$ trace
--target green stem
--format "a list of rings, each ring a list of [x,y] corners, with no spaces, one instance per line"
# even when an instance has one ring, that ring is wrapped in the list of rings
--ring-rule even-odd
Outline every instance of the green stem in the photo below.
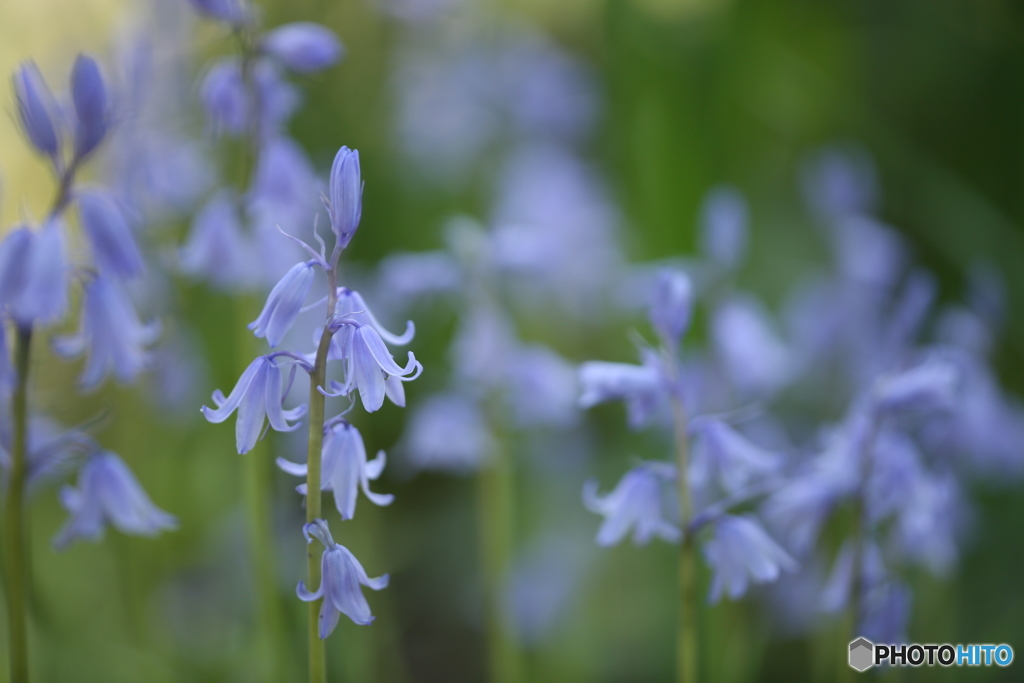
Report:
[[[509,620],[504,607],[504,593],[513,552],[514,484],[512,465],[505,448],[499,446],[492,460],[478,474],[478,509],[489,675],[491,683],[516,683],[523,679],[522,665],[514,637],[509,631]]]
[[[696,548],[691,534],[684,531],[684,537],[680,547],[679,566],[679,584],[680,588],[677,677],[678,683],[695,683],[698,679],[698,655],[696,621]],[[678,490],[682,523],[685,531],[685,525],[692,517],[692,504],[688,482],[689,450],[688,419],[681,398],[673,397],[673,404]]]
[[[6,505],[5,555],[6,567],[10,670],[10,683],[27,683],[29,675],[27,632],[27,611],[26,607],[27,587],[25,535],[26,515],[24,500],[27,471],[27,437],[28,423],[27,398],[32,332],[31,326],[26,327],[18,326],[15,348],[15,367],[17,374],[17,382],[13,398],[13,439],[11,451],[11,463]]]
[[[306,522],[310,523],[321,517],[321,456],[325,415],[325,397],[317,388],[326,384],[326,373],[327,357],[332,336],[325,330],[319,342],[313,370],[310,374],[309,425],[307,468]],[[324,645],[319,636],[319,613],[322,598],[308,603],[308,651],[310,683],[326,683],[326,671]],[[312,588],[321,584],[321,549],[318,544],[308,543],[307,550],[308,587]],[[328,314],[334,311],[336,300],[336,274],[333,270],[328,272],[329,287]]]

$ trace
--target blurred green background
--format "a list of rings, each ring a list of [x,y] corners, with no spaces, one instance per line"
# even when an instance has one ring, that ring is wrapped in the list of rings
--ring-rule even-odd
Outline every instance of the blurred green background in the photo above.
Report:
[[[1010,315],[996,355],[999,374],[1011,391],[1024,389],[1024,322],[1015,315],[1024,287],[1024,4],[1002,0],[607,0],[466,2],[452,23],[526,25],[593,67],[604,106],[586,158],[604,174],[623,215],[621,238],[631,262],[692,253],[697,245],[696,215],[703,193],[720,182],[734,183],[749,197],[752,220],[752,260],[740,280],[776,308],[786,290],[826,253],[798,192],[799,165],[819,146],[836,142],[858,143],[876,159],[883,198],[881,216],[905,234],[920,262],[938,274],[943,298],[960,297],[967,267],[980,258],[996,264],[1007,280]],[[174,281],[209,376],[201,378],[194,410],[169,418],[150,399],[152,383],[80,398],[73,389],[77,367],[54,360],[40,343],[32,402],[69,426],[111,410],[98,439],[129,461],[157,504],[179,516],[181,529],[152,541],[110,533],[101,545],[80,544],[58,555],[48,545],[64,517],[51,490],[41,492],[32,505],[34,658],[40,681],[259,681],[267,653],[253,635],[253,587],[247,564],[240,456],[234,454],[232,428],[202,422],[197,409],[215,387],[230,388],[254,348],[244,328],[254,307],[191,283]],[[390,572],[391,587],[369,598],[378,621],[366,629],[343,621],[326,646],[334,681],[471,681],[484,679],[484,639],[480,625],[473,479],[438,475],[403,476],[393,470],[375,488],[397,495],[388,509],[361,503],[358,517],[336,533],[373,575]],[[289,128],[322,172],[341,143],[360,149],[366,186],[362,227],[348,260],[357,275],[391,252],[437,248],[445,221],[455,212],[486,218],[495,160],[484,157],[470,182],[445,188],[410,172],[395,135],[395,95],[391,77],[400,51],[415,41],[441,49],[447,36],[399,21],[363,0],[262,2],[267,26],[294,20],[320,21],[335,30],[348,49],[342,65],[300,80],[306,103]],[[524,648],[530,681],[660,681],[674,676],[675,550],[665,544],[604,550],[589,546],[599,520],[581,509],[578,485],[544,493],[540,470],[523,465],[530,442],[516,443],[521,545],[545,527],[547,513],[570,516],[583,564],[565,611],[547,637]],[[1024,643],[1024,594],[1019,585],[1024,504],[1018,488],[975,490],[978,516],[957,574],[946,581],[916,575],[911,637],[918,642]],[[842,625],[827,625],[815,636],[780,635],[770,604],[753,600],[706,609],[701,616],[707,681],[836,680],[845,656]],[[75,51],[106,53],[134,3],[114,0],[11,0],[0,7],[0,70],[34,57],[48,74],[65,74]],[[299,500],[288,477],[273,474],[281,605],[293,655],[290,680],[303,680],[304,610],[291,592],[302,571]],[[51,190],[41,162],[27,154],[10,116],[0,131],[3,226],[40,211]],[[587,415],[592,439],[581,472],[599,475],[604,489],[636,455],[658,458],[662,445],[653,437],[628,433],[620,406]],[[453,314],[434,305],[412,312],[421,333],[413,347],[427,369],[422,380],[408,386],[409,404],[442,385]],[[529,336],[552,344],[575,362],[594,358],[632,361],[626,329],[637,321],[618,320],[577,341],[531,328]],[[1019,662],[1009,668],[883,671],[882,678],[917,680],[1018,680]],[[357,421],[371,450],[397,442],[406,415],[391,405]],[[295,456],[296,443],[273,434],[248,457]],[[223,49],[218,35],[205,28],[195,33],[196,62]],[[13,111],[10,91],[3,91],[3,110]]]

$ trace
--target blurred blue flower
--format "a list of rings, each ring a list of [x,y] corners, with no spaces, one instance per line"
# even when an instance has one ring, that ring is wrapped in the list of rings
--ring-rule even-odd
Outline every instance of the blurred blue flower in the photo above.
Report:
[[[251,104],[248,98],[239,60],[233,57],[219,60],[210,66],[200,85],[200,94],[207,117],[214,132],[218,134],[240,135],[245,132],[251,116]]]
[[[749,229],[748,224],[749,219],[747,205],[743,196],[736,188],[729,186],[722,186],[714,189],[705,197],[701,210],[701,249],[704,256],[719,265],[729,270],[737,268],[746,256]]]
[[[585,506],[592,512],[602,515],[605,519],[597,535],[596,542],[605,547],[617,544],[632,530],[634,542],[643,546],[655,537],[677,544],[682,536],[680,529],[666,517],[669,504],[674,498],[666,495],[665,486],[675,482],[677,475],[675,467],[666,463],[646,462],[629,471],[606,497],[598,495],[597,482],[593,480],[586,481],[583,494]]]
[[[542,427],[567,428],[577,423],[579,418],[577,371],[575,367],[552,350],[540,344],[531,344],[515,349],[506,362],[506,399],[513,422],[520,428]]]
[[[332,229],[337,238],[337,244],[342,248],[346,247],[354,235],[359,225],[362,209],[362,196],[363,188],[358,151],[343,146],[335,156],[330,173],[329,186],[329,207]]]
[[[243,234],[239,220],[235,201],[226,191],[214,195],[196,215],[187,241],[180,253],[180,267],[183,272],[208,279],[215,285],[226,288],[239,288],[252,280],[250,272],[254,267],[251,256],[252,251]]]
[[[580,393],[579,405],[585,409],[610,400],[624,400],[627,408],[629,426],[634,430],[639,429],[650,422],[665,401],[669,385],[659,362],[653,354],[645,354],[643,365],[597,361],[584,362],[579,368]]]
[[[189,0],[196,11],[205,16],[212,19],[239,26],[249,20],[251,12],[244,0]]]
[[[59,157],[61,145],[60,129],[57,123],[58,109],[55,101],[36,65],[32,62],[24,62],[17,69],[13,78],[16,103],[20,122],[31,144],[39,151],[55,160]]]
[[[368,483],[379,478],[386,464],[386,455],[382,449],[372,461],[368,460],[364,443],[359,430],[344,420],[334,420],[325,425],[321,465],[321,490],[333,491],[336,506],[343,521],[354,518],[357,496],[360,488],[368,499],[376,505],[385,506],[393,502],[394,496],[390,494],[380,494],[372,492]],[[277,465],[286,473],[303,477],[307,476],[307,465],[294,463],[283,458],[277,458]],[[297,487],[300,493],[306,495],[306,485],[302,484]]]
[[[239,454],[244,454],[253,448],[261,436],[266,419],[270,421],[270,426],[277,431],[288,432],[298,428],[300,423],[288,424],[299,419],[306,413],[306,405],[302,404],[292,410],[284,410],[282,405],[286,392],[282,384],[281,370],[274,361],[275,354],[257,357],[244,371],[229,396],[225,397],[219,389],[214,392],[212,398],[217,409],[211,409],[204,405],[201,410],[206,419],[212,423],[222,423],[237,409],[236,432],[236,447]]]
[[[257,319],[247,326],[257,337],[265,337],[271,347],[276,347],[294,323],[299,314],[314,280],[314,261],[296,263],[274,287],[269,294],[265,305]]]
[[[695,436],[690,474],[691,487],[700,488],[716,480],[727,493],[737,493],[755,481],[762,481],[779,472],[783,461],[780,455],[756,445],[723,421],[715,418],[703,417],[691,421],[691,431]]]
[[[52,323],[61,318],[65,312],[67,304],[68,270],[63,221],[52,217],[37,232],[23,228],[13,232],[4,240],[5,246],[0,249],[0,262],[13,269],[2,279],[2,293],[14,319],[21,325]]]
[[[142,273],[144,266],[142,257],[133,234],[121,210],[112,198],[105,193],[97,191],[86,191],[77,193],[76,198],[82,226],[88,239],[96,263],[101,272],[123,278],[130,278]]]
[[[874,398],[879,409],[885,411],[906,411],[925,412],[951,409],[956,405],[958,396],[957,392],[960,374],[955,364],[948,359],[940,356],[933,355],[908,369],[882,377],[875,383]]]
[[[750,583],[765,583],[775,581],[783,571],[796,571],[797,564],[767,533],[756,519],[749,515],[742,516],[724,515],[715,521],[713,538],[706,543],[704,551],[707,562],[715,572],[709,596],[710,602],[718,602],[724,591],[734,601],[745,594]]]
[[[74,140],[76,157],[82,159],[95,149],[106,135],[108,124],[108,96],[102,74],[95,60],[85,55],[79,55],[74,64],[71,76],[71,91],[76,117],[76,124]]]
[[[403,437],[402,448],[408,455],[409,460],[417,469],[442,470],[463,473],[475,471],[492,457],[496,445],[480,408],[475,401],[468,397],[457,393],[443,393],[418,401],[411,414]]]
[[[717,356],[732,387],[744,397],[759,398],[773,394],[787,384],[793,377],[794,363],[789,346],[780,336],[770,315],[758,301],[749,295],[737,295],[727,299],[717,306],[712,317],[711,334]]]
[[[666,269],[658,273],[649,312],[650,321],[666,346],[672,350],[677,347],[690,324],[693,308],[693,288],[687,275],[681,271]]]
[[[98,540],[102,537],[105,524],[110,523],[123,533],[153,537],[162,531],[177,528],[176,519],[153,504],[133,474],[118,456],[108,451],[101,451],[89,457],[79,473],[78,489],[66,485],[61,492],[61,502],[71,517],[54,540],[54,546],[61,550],[77,539]]]
[[[150,357],[144,348],[153,343],[159,334],[161,324],[157,321],[142,325],[126,292],[116,283],[99,275],[85,287],[81,326],[77,334],[69,337],[55,337],[52,341],[54,352],[65,358],[73,358],[88,352],[85,368],[78,382],[82,391],[96,388],[111,372],[119,382],[130,383],[146,366]]]
[[[302,580],[295,591],[301,600],[308,602],[323,598],[319,619],[319,638],[324,639],[331,634],[337,625],[340,615],[345,614],[357,625],[368,625],[374,620],[367,602],[361,591],[361,585],[374,590],[381,590],[387,587],[390,578],[386,574],[376,578],[369,578],[361,564],[348,549],[334,542],[326,522],[320,518],[302,528],[308,544],[315,538],[323,544],[325,549],[322,556],[321,586],[314,593],[308,590]]]
[[[263,47],[266,52],[276,57],[289,68],[297,72],[304,73],[314,72],[333,65],[342,56],[342,45],[331,30],[319,24],[308,22],[295,22],[279,26],[267,33],[263,42]]]

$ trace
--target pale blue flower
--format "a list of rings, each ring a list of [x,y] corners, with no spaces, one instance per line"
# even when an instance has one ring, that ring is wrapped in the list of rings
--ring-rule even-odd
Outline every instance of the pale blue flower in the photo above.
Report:
[[[271,347],[276,347],[294,323],[300,312],[314,279],[314,260],[295,264],[274,287],[269,294],[265,305],[257,319],[247,326],[257,337],[265,337]]]
[[[363,185],[358,151],[344,146],[336,154],[331,170],[329,182],[329,209],[332,229],[336,236],[338,246],[342,248],[346,247],[356,232],[361,218]]]
[[[874,398],[879,409],[889,411],[914,410],[922,412],[949,409],[955,405],[960,374],[954,363],[947,359],[939,356],[930,356],[923,361],[904,371],[885,376],[876,382],[874,390]]]
[[[71,76],[71,92],[76,118],[76,126],[74,140],[76,158],[83,158],[94,150],[106,135],[108,124],[108,98],[105,84],[98,65],[92,58],[85,55],[79,55],[74,64]]]
[[[296,72],[305,73],[318,71],[334,64],[342,56],[342,45],[331,30],[319,24],[308,22],[295,22],[276,27],[265,36],[262,49],[280,60],[289,68]]]
[[[667,396],[668,383],[658,361],[649,353],[643,365],[597,361],[584,362],[580,367],[579,376],[581,390],[579,405],[585,409],[609,400],[624,400],[627,408],[629,426],[635,430],[649,423],[663,404]]]
[[[321,586],[314,592],[310,592],[301,580],[296,589],[299,599],[308,602],[323,598],[319,619],[319,638],[324,639],[331,634],[337,625],[340,615],[345,614],[357,625],[369,625],[374,619],[360,586],[365,586],[373,590],[381,590],[387,587],[389,580],[388,574],[375,578],[369,578],[361,564],[348,549],[334,542],[326,522],[320,518],[302,528],[308,544],[316,537],[325,547],[321,561]]]
[[[115,283],[99,275],[86,286],[82,308],[82,321],[78,333],[69,337],[57,337],[53,339],[53,349],[60,357],[71,358],[87,353],[86,365],[78,382],[82,390],[94,389],[111,373],[119,382],[130,383],[147,365],[150,357],[145,348],[156,340],[160,330],[159,321],[154,321],[145,325],[141,323],[126,292]]]
[[[257,357],[244,371],[229,396],[225,397],[219,389],[212,396],[216,409],[211,409],[204,405],[201,410],[207,420],[213,423],[224,422],[237,408],[236,433],[236,448],[241,455],[253,448],[263,432],[265,420],[269,420],[271,428],[283,432],[295,431],[301,424],[291,422],[299,420],[306,411],[305,403],[291,410],[284,410],[282,406],[285,394],[280,368],[274,361],[275,354]]]
[[[176,519],[153,504],[133,474],[119,457],[110,451],[101,451],[90,457],[80,471],[77,489],[66,485],[61,492],[61,503],[72,516],[54,540],[55,547],[62,549],[77,539],[98,540],[102,537],[106,523],[111,524],[123,533],[144,536],[154,536],[162,531],[177,528]]]
[[[451,471],[459,473],[473,472],[493,456],[496,446],[480,407],[471,398],[455,393],[443,393],[418,401],[410,414],[402,444],[410,462],[418,469]]]
[[[247,93],[239,61],[235,58],[224,58],[214,63],[208,70],[200,86],[200,96],[212,129],[216,133],[224,133],[237,136],[245,132],[251,116],[251,103]]]
[[[372,492],[369,487],[369,482],[378,479],[383,472],[386,462],[386,454],[382,449],[373,460],[368,460],[364,443],[359,430],[344,420],[334,420],[325,425],[322,447],[321,472],[321,490],[333,491],[336,507],[343,520],[353,519],[355,511],[357,496],[360,489],[370,501],[379,506],[385,506],[393,502],[394,496],[390,494],[380,494]],[[283,458],[277,458],[277,464],[286,473],[306,478],[308,471],[307,465],[294,463]],[[298,486],[299,493],[306,494],[306,484]]]
[[[508,409],[515,424],[524,428],[544,426],[558,428],[568,428],[578,422],[580,416],[578,402],[578,385],[576,368],[558,354],[543,345],[534,344],[518,347],[506,361],[506,385]]]
[[[667,516],[670,501],[676,500],[666,492],[667,485],[674,485],[677,475],[675,467],[666,463],[646,462],[627,473],[610,493],[603,497],[599,495],[596,481],[590,480],[586,482],[583,493],[585,506],[592,512],[602,515],[605,519],[597,535],[597,544],[605,547],[619,544],[632,529],[634,542],[639,545],[644,545],[656,537],[672,543],[678,543],[682,536],[680,529]]]
[[[797,564],[767,533],[753,516],[747,515],[742,516],[724,515],[714,522],[714,537],[704,546],[706,561],[715,572],[709,596],[711,602],[717,602],[724,592],[733,600],[740,598],[746,593],[749,583],[757,584],[775,581],[783,571],[796,571]]]
[[[212,19],[239,26],[249,20],[251,12],[247,4],[242,0],[189,0],[197,12]]]
[[[16,103],[20,122],[31,144],[39,151],[56,160],[60,154],[61,142],[60,130],[57,121],[58,112],[55,101],[36,65],[32,62],[23,62],[13,76]]]
[[[413,353],[409,351],[407,365],[403,368],[396,363],[376,330],[370,325],[359,325],[351,335],[351,351],[346,359],[346,382],[344,386],[338,387],[332,395],[346,394],[353,389],[358,390],[364,408],[368,413],[381,409],[386,394],[396,405],[403,406],[405,402],[402,383],[416,379],[422,371],[422,366],[415,358]]]
[[[747,250],[748,232],[748,209],[744,197],[736,188],[729,186],[721,186],[709,192],[705,199],[701,210],[702,250],[705,256],[726,269],[735,269],[743,259]]]
[[[782,465],[782,459],[778,454],[757,446],[726,423],[716,418],[705,417],[692,420],[691,429],[695,436],[690,476],[691,485],[699,487],[716,480],[728,493],[737,493],[753,482],[763,480],[777,473]]]
[[[685,272],[666,269],[658,273],[649,312],[650,321],[668,348],[675,348],[680,342],[691,322],[693,306],[693,288]]]
[[[76,197],[82,226],[88,239],[95,261],[101,272],[107,273],[123,278],[130,278],[140,274],[144,268],[143,260],[134,236],[120,208],[106,193],[95,191],[79,192]]]
[[[38,231],[30,232],[28,241],[23,234],[14,239],[12,254],[20,253],[24,259],[13,278],[20,286],[4,292],[8,299],[13,317],[20,324],[26,325],[35,323],[42,324],[54,322],[61,318],[65,312],[67,305],[68,269],[63,222],[55,218],[45,223]]]
[[[238,287],[250,281],[249,271],[254,267],[251,256],[252,250],[243,234],[236,207],[236,203],[228,193],[222,192],[213,196],[210,200],[195,216],[188,239],[180,253],[180,266],[182,271],[190,275],[204,277],[221,287]]]
[[[789,347],[776,330],[774,322],[761,304],[754,297],[737,295],[726,300],[716,308],[712,316],[711,333],[717,355],[732,386],[744,396],[761,397],[779,391],[792,377],[794,364]]]

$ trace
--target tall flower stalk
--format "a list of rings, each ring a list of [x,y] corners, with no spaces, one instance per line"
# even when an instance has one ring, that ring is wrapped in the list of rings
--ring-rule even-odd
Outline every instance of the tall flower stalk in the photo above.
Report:
[[[410,351],[405,367],[397,365],[385,343],[407,344],[415,334],[411,322],[403,335],[392,334],[380,325],[359,293],[338,285],[339,259],[360,226],[362,203],[362,182],[358,152],[342,146],[333,163],[326,202],[335,241],[331,252],[314,228],[319,250],[281,231],[304,250],[310,259],[294,264],[271,291],[258,318],[248,325],[257,337],[264,337],[272,348],[280,345],[300,314],[317,306],[304,307],[318,269],[325,276],[327,292],[320,302],[326,305],[322,328],[318,328],[315,352],[310,355],[282,349],[256,358],[242,374],[229,396],[218,391],[213,394],[214,408],[202,407],[207,420],[218,424],[237,411],[236,446],[241,455],[254,449],[267,421],[276,431],[294,431],[307,411],[309,420],[306,462],[302,465],[280,457],[277,465],[287,473],[306,478],[297,490],[306,497],[307,578],[297,586],[298,597],[309,604],[308,670],[310,683],[322,683],[327,679],[323,642],[334,630],[342,613],[361,626],[374,620],[359,585],[379,590],[387,586],[388,575],[371,579],[349,550],[335,542],[322,512],[321,491],[331,490],[342,520],[353,518],[359,489],[373,504],[389,505],[393,497],[372,492],[368,482],[379,477],[386,463],[383,452],[368,461],[361,434],[346,418],[355,403],[355,391],[367,413],[379,410],[386,398],[400,407],[406,405],[403,383],[416,378],[423,369]],[[297,370],[301,368],[310,376],[309,403],[287,410],[282,407]],[[327,397],[349,397],[350,408],[326,420]],[[342,381],[328,380],[328,365],[331,360],[342,361]],[[313,540],[321,542],[324,552],[318,552]]]
[[[5,326],[9,320],[15,330],[13,374],[13,390],[5,384],[0,390],[11,412],[2,439],[8,451],[4,547],[11,682],[22,683],[30,680],[28,633],[29,562],[27,486],[66,471],[72,456],[84,451],[78,488],[63,487],[60,500],[71,516],[53,543],[59,550],[77,538],[99,539],[107,522],[126,533],[151,536],[176,526],[176,519],[153,505],[121,458],[100,448],[89,436],[74,430],[47,440],[33,428],[29,397],[33,339],[37,330],[60,320],[67,310],[67,291],[73,277],[80,281],[84,288],[81,331],[74,336],[52,338],[54,351],[61,356],[89,355],[79,384],[84,391],[96,387],[110,374],[128,383],[146,366],[145,346],[154,340],[158,326],[141,324],[120,282],[138,276],[143,270],[141,255],[118,205],[103,190],[78,188],[75,173],[106,137],[112,114],[105,82],[97,62],[81,54],[73,66],[70,82],[72,117],[63,117],[38,68],[30,62],[20,66],[13,79],[19,120],[30,144],[50,162],[57,184],[55,198],[39,229],[23,227],[10,231],[0,244],[0,302]],[[77,209],[92,259],[88,264],[69,264],[65,248],[65,214],[73,204]]]

